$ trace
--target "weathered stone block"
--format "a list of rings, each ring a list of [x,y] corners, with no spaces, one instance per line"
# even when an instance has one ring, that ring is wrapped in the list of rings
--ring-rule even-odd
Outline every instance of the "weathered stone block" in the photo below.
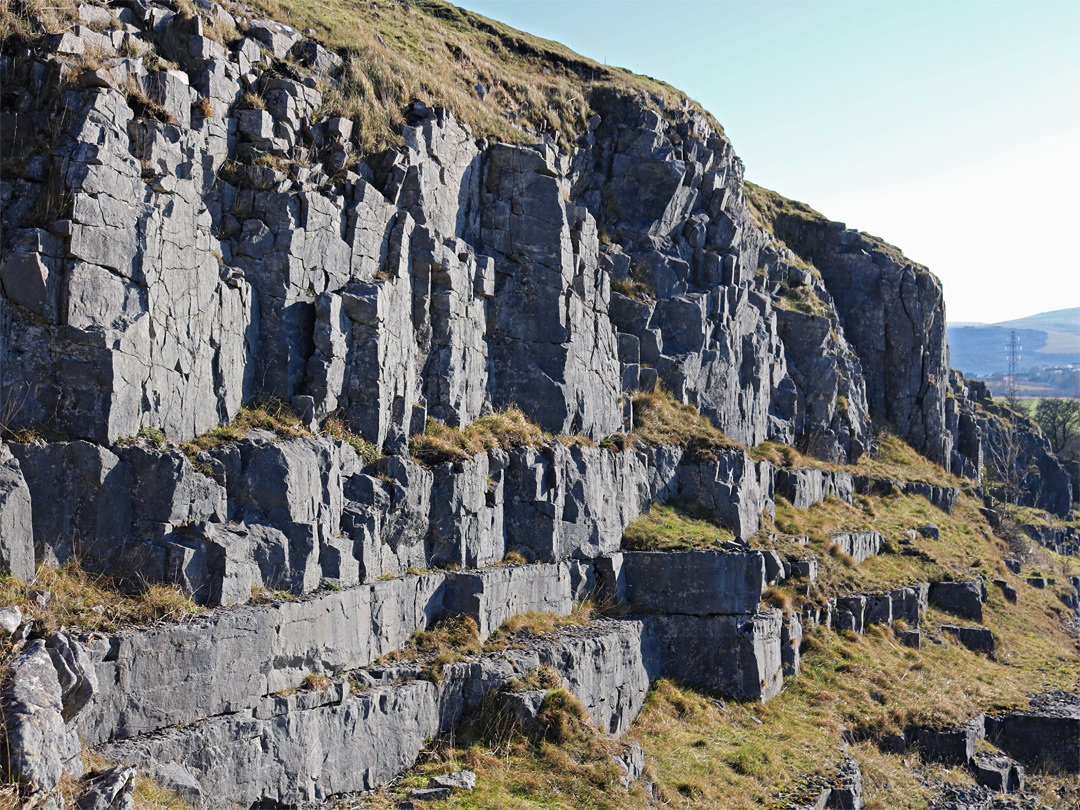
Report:
[[[627,602],[642,610],[703,616],[723,614],[750,614],[757,611],[765,586],[765,561],[761,552],[740,553],[708,550],[693,550],[678,552],[624,552],[622,569]]]

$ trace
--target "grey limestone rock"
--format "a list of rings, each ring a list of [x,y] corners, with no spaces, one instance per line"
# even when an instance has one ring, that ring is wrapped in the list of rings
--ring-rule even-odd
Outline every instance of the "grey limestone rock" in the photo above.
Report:
[[[499,375],[494,381],[494,404],[520,404],[545,429],[553,433],[580,433],[597,440],[621,428],[622,419],[618,403],[621,387],[615,332],[608,317],[609,279],[597,269],[598,238],[595,220],[587,211],[568,202],[569,188],[565,169],[553,149],[496,144],[487,153],[481,224],[483,244],[496,255],[495,295],[492,299],[491,360]]]
[[[784,616],[781,632],[781,654],[783,673],[785,677],[792,677],[799,674],[801,662],[801,650],[803,634],[803,629],[800,617],[795,612]]]
[[[832,542],[836,545],[845,553],[852,557],[856,563],[862,562],[869,557],[880,553],[882,545],[882,536],[875,530],[865,532],[853,532],[836,534],[832,536]]]
[[[812,468],[777,468],[775,475],[776,494],[785,498],[797,509],[805,509],[832,496],[850,504],[855,490],[851,474],[841,471],[831,471]]]
[[[31,495],[23,476],[18,460],[11,453],[6,444],[0,443],[0,570],[24,581],[32,580],[35,572],[35,557]]]
[[[468,770],[463,770],[446,774],[438,775],[430,778],[428,788],[444,788],[452,790],[474,790],[476,786],[476,774]]]
[[[742,540],[754,534],[760,526],[760,518],[763,513],[775,515],[773,467],[768,461],[754,462],[744,450],[723,451],[716,459],[701,461],[687,460],[679,467],[679,493],[698,502],[702,506],[711,511]]]
[[[260,42],[278,59],[284,59],[295,44],[301,40],[302,35],[293,28],[277,21],[266,19],[260,19],[249,22],[247,26],[247,34]]]
[[[65,721],[62,689],[45,641],[40,639],[32,642],[18,653],[12,664],[10,677],[1,697],[5,720],[6,756],[3,768],[6,779],[17,784],[24,795],[40,799],[52,792],[66,772],[81,771],[81,748],[79,739]]]
[[[838,783],[831,790],[826,807],[841,810],[863,810],[863,781],[861,770],[856,762],[846,755],[839,766],[836,779]]]
[[[988,717],[986,723],[988,736],[1010,754],[1028,765],[1046,767],[1058,767],[1067,772],[1080,773],[1080,696],[1074,693],[1058,691],[1041,694],[1033,698],[1028,708],[1014,711],[999,717]]]
[[[930,604],[965,618],[978,622],[982,621],[982,606],[985,601],[985,586],[981,580],[977,579],[965,582],[934,582],[929,584],[928,597]]]
[[[971,765],[974,772],[977,783],[1002,793],[1020,792],[1024,791],[1025,777],[1023,767],[1006,756],[982,754],[978,754],[973,757]]]
[[[631,741],[625,745],[622,752],[613,756],[613,761],[621,770],[620,782],[624,787],[628,787],[640,778],[644,771],[645,765],[645,758],[643,749],[640,743],[636,741]]]
[[[946,624],[941,626],[941,630],[955,637],[965,647],[976,652],[985,652],[993,661],[996,657],[995,652],[996,647],[994,636],[988,628],[982,627],[976,628]]]
[[[23,616],[22,611],[19,607],[15,605],[0,607],[0,628],[9,636],[13,636],[19,628],[22,623]]]
[[[84,786],[83,791],[74,804],[79,810],[134,810],[134,792],[137,769],[130,767],[118,766],[84,775],[81,781]]]
[[[975,742],[985,736],[984,719],[981,714],[961,727],[943,730],[919,729],[914,732],[914,739],[924,760],[956,765],[966,765],[973,759]]]
[[[680,552],[624,552],[622,567],[627,602],[638,609],[674,614],[706,616],[720,614],[751,614],[757,611],[765,585],[765,561],[761,552],[738,553],[708,550],[692,550]]]
[[[707,689],[714,689],[731,698],[748,701],[764,701],[778,694],[783,682],[781,646],[782,613],[778,610],[771,609],[748,615],[688,616],[651,616],[648,626],[656,649],[665,663],[664,675]]]
[[[84,441],[68,443],[36,443],[8,445],[19,462],[31,497],[36,558],[44,563],[61,564],[78,555],[84,566],[100,570],[119,569],[117,555],[130,533],[132,511],[131,494],[133,483],[130,472],[120,458],[106,448]]]

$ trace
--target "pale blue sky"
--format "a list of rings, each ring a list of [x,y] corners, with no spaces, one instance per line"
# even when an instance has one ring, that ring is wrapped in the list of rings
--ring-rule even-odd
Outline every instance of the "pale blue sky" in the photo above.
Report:
[[[944,282],[949,321],[996,321],[1080,304],[1080,207],[1080,0],[621,0],[461,0],[460,5],[542,37],[557,40],[590,57],[668,81],[704,105],[720,120],[746,165],[746,178],[808,203],[830,217],[885,238],[934,271]]]

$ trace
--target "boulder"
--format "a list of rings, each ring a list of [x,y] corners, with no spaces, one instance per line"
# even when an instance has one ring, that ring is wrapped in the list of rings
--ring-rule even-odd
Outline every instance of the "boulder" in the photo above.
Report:
[[[929,603],[941,609],[953,613],[964,618],[978,622],[982,622],[982,606],[985,600],[983,594],[984,585],[980,579],[963,582],[936,582],[930,583],[928,594]]]
[[[685,614],[703,616],[726,614],[751,614],[757,610],[765,587],[765,558],[761,552],[742,553],[710,550],[693,550],[680,552],[623,552],[622,571],[627,602],[638,609],[674,614]]]
[[[954,636],[963,646],[975,652],[985,652],[992,660],[996,660],[995,649],[995,640],[993,634],[988,628],[982,627],[975,628],[945,624],[940,626],[942,631]]]
[[[443,788],[451,790],[460,790],[471,791],[475,789],[476,785],[476,776],[474,772],[467,770],[463,770],[445,774],[434,776],[429,779],[428,788]]]
[[[1002,793],[1020,792],[1024,790],[1025,779],[1023,766],[1005,756],[997,755],[979,754],[974,757],[971,764],[977,783],[981,785]]]

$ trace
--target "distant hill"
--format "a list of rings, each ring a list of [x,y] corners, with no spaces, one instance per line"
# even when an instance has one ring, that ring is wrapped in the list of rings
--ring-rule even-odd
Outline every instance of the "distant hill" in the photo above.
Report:
[[[963,371],[966,375],[983,377],[1008,372],[1006,348],[1010,332],[1016,329],[1021,347],[1018,365],[1020,371],[1051,366],[1064,366],[1080,362],[1080,307],[1041,313],[1018,319],[990,324],[957,323],[948,325],[948,336],[952,367]]]

